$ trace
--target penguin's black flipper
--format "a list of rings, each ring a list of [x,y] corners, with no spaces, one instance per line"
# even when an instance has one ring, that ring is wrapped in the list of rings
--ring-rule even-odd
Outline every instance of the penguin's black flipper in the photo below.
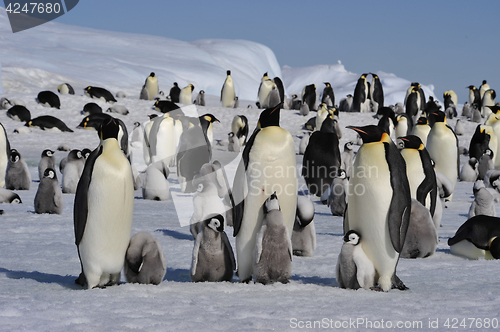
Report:
[[[399,254],[403,247],[409,223],[411,208],[411,198],[409,184],[406,174],[406,167],[404,159],[393,142],[389,143],[384,142],[386,159],[389,167],[390,177],[390,183],[393,190],[392,197],[387,217],[390,236],[393,247]]]
[[[394,289],[398,289],[404,291],[410,289],[398,278],[395,272],[392,277],[392,288]]]
[[[221,236],[223,245],[226,247],[230,257],[232,265],[232,270],[235,271],[236,269],[236,262],[232,248],[226,233],[223,231],[222,233],[221,231]]]
[[[88,191],[91,180],[93,170],[95,162],[97,158],[102,152],[102,145],[93,151],[88,157],[82,174],[77,186],[74,203],[74,222],[75,240],[75,244],[78,246],[83,236],[85,229],[87,220],[88,212]]]

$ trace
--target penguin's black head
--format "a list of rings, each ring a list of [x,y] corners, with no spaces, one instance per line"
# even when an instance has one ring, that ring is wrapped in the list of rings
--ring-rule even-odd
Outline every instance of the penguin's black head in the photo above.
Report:
[[[268,197],[264,203],[263,208],[265,214],[272,210],[277,210],[281,211],[281,210],[277,196],[276,192],[275,192],[269,197]]]
[[[478,162],[476,158],[472,157],[471,157],[468,162],[470,166],[474,169],[475,169],[476,165]]]
[[[484,80],[482,81],[482,85],[487,84],[487,82],[488,81]]]
[[[81,150],[75,149],[73,150],[71,150],[68,155],[68,160],[77,160],[83,158]]]
[[[356,231],[355,230],[351,230],[347,232],[344,237],[344,242],[346,243],[350,243],[354,245],[358,245],[361,239],[361,235]]]
[[[81,149],[81,154],[83,158],[87,159],[89,155],[90,155],[92,151],[90,149],[86,148],[85,147],[82,151]]]
[[[495,99],[496,98],[496,94],[495,90],[491,89],[487,90],[485,93],[486,95],[486,93],[490,94],[492,99]]]
[[[220,121],[212,114],[208,113],[204,115],[201,116],[204,118],[204,119],[211,123],[215,122],[219,122],[220,124]]]
[[[353,142],[349,141],[346,144],[345,142],[344,149],[345,150],[350,151],[352,150]]]
[[[47,149],[42,152],[42,157],[49,157],[53,156],[53,155],[55,151],[49,150],[51,149]]]
[[[500,259],[500,239],[499,237],[495,237],[490,243],[489,245],[489,249],[492,256],[496,259]]]
[[[280,116],[280,111],[282,104],[283,103],[279,103],[279,104],[272,108],[268,108],[262,111],[259,117],[259,121],[258,122],[260,126],[260,128],[265,128],[271,126],[279,126]]]
[[[445,122],[446,118],[446,117],[445,113],[439,110],[435,110],[429,115],[433,116],[435,122]]]
[[[188,86],[192,89],[190,90],[193,91],[195,87],[193,86],[195,85],[191,84]]]
[[[172,84],[176,87],[178,87],[178,84],[179,83],[175,82]]]
[[[403,143],[403,148],[414,149],[421,150],[425,147],[424,146],[421,140],[418,136],[414,135],[410,135],[403,137],[399,137],[398,140],[401,140]]]
[[[148,116],[150,120],[151,120],[157,117],[159,115],[155,114],[151,114],[149,115]]]
[[[224,231],[224,219],[222,215],[218,214],[217,215],[213,215],[208,218],[203,222],[205,226],[210,228],[216,232],[220,232]]]
[[[330,114],[323,122],[320,129],[320,132],[325,133],[335,133],[334,121],[331,116]]]
[[[103,122],[100,126],[98,131],[100,137],[103,141],[107,139],[112,138],[118,139],[119,128],[120,128],[119,124],[117,120],[113,118],[111,118],[103,121]]]
[[[19,161],[21,156],[20,156],[19,152],[15,149],[11,149],[10,152],[10,158],[11,162],[15,163]]]
[[[265,72],[263,76],[264,77],[268,76],[268,72]]]
[[[424,125],[428,124],[428,122],[427,118],[423,117],[420,117],[417,122],[418,125]]]
[[[328,82],[324,82],[325,86],[329,87],[331,84]]]
[[[45,169],[43,176],[45,178],[57,179],[56,174],[56,173],[53,168],[49,168]]]
[[[353,126],[347,126],[346,128],[355,130],[360,136],[363,141],[363,143],[367,143],[378,142],[384,140],[384,141],[389,137],[387,133],[380,127],[375,125],[368,125],[366,126],[359,127]]]
[[[229,70],[227,70],[227,75],[231,75],[231,71]]]
[[[493,113],[498,114],[498,113],[500,110],[500,106],[495,105],[493,106],[487,106],[489,105],[485,106],[488,107]]]
[[[151,72],[150,75],[151,77],[155,77],[155,73],[153,72]]]
[[[470,90],[474,90],[477,88],[473,85],[468,85],[470,86],[466,87],[467,88]]]

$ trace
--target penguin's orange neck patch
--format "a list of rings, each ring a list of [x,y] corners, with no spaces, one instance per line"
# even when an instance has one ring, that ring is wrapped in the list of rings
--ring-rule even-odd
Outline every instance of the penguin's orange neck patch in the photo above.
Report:
[[[386,133],[384,132],[382,135],[380,142],[390,142],[391,140],[390,136]]]

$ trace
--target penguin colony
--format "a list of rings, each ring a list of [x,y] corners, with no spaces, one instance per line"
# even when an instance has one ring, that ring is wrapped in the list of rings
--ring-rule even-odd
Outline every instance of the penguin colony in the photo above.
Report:
[[[261,110],[258,124],[250,124],[245,114],[235,114],[232,123],[221,124],[228,130],[228,152],[242,152],[232,189],[223,170],[213,159],[213,125],[218,119],[209,113],[196,117],[185,116],[182,105],[205,105],[203,89],[193,101],[194,85],[189,83],[181,89],[175,81],[167,96],[160,90],[158,77],[152,71],[139,92],[139,98],[154,103],[151,108],[158,111],[142,124],[137,123],[130,141],[123,121],[101,112],[107,102],[106,110],[125,117],[129,113],[106,88],[87,86],[83,93],[96,101],[83,106],[81,128],[97,130],[101,143],[92,151],[71,150],[60,164],[62,180],[59,185],[56,169],[55,151],[47,148],[42,153],[38,168],[40,182],[34,201],[35,213],[63,214],[64,194],[75,194],[73,207],[75,238],[82,271],[76,282],[89,288],[109,286],[120,282],[120,273],[124,268],[127,281],[159,285],[166,274],[166,261],[159,241],[149,233],[141,232],[131,237],[134,191],[142,181],[142,198],[160,201],[170,199],[168,178],[175,166],[183,193],[194,195],[191,231],[194,240],[190,273],[191,281],[232,281],[236,273],[240,281],[266,284],[277,282],[288,283],[293,273],[293,256],[313,257],[316,246],[314,223],[314,204],[308,196],[299,195],[294,141],[289,132],[280,126],[280,111],[297,110],[304,116],[317,111],[315,119],[308,122],[300,148],[303,159],[302,175],[307,186],[306,193],[321,197],[320,201],[330,206],[333,215],[343,216],[344,240],[334,271],[340,288],[388,291],[393,288],[408,289],[396,274],[399,258],[423,258],[433,254],[437,245],[440,219],[445,203],[452,200],[457,180],[474,183],[474,200],[467,220],[448,241],[452,254],[473,258],[500,259],[500,219],[495,218],[494,196],[498,186],[499,153],[500,125],[496,117],[499,107],[495,105],[495,92],[484,81],[480,88],[469,86],[469,98],[454,129],[449,126],[448,120],[457,116],[457,94],[451,90],[444,93],[444,108],[431,98],[427,101],[419,83],[411,83],[404,101],[390,107],[384,105],[383,85],[378,75],[371,73],[361,75],[352,94],[336,102],[333,86],[327,81],[321,94],[317,94],[315,83],[305,85],[302,94],[287,98],[281,78],[262,75],[256,103]],[[32,181],[28,168],[19,151],[11,148],[3,125],[0,135],[0,168],[3,203],[21,203],[21,198],[11,190],[28,190]],[[33,119],[25,105],[14,105],[4,97],[1,105],[12,119],[43,130],[57,130],[69,134],[74,131],[55,116],[43,115]],[[375,112],[379,118],[378,125],[347,126],[359,135],[357,154],[353,150],[354,141],[346,143],[342,154],[339,149],[340,129],[338,125],[339,112]],[[479,123],[469,146],[470,160],[460,169],[460,151],[457,135],[463,135],[467,118]],[[219,100],[223,108],[238,108],[237,84],[228,69]],[[144,151],[144,160],[148,167],[140,177],[132,168],[128,148],[135,145]],[[64,104],[53,91],[41,91],[36,99],[41,106],[64,110]],[[63,83],[56,88],[60,95],[76,95],[71,84]],[[236,245],[235,256],[227,234],[227,227],[232,227]],[[283,169],[293,169],[285,177],[276,173]],[[363,187],[363,193],[348,190]],[[322,168],[332,171],[319,176]],[[361,173],[373,169],[377,174]]]

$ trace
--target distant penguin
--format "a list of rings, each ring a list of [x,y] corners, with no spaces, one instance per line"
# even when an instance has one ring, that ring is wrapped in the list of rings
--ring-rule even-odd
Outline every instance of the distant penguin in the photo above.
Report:
[[[61,106],[59,97],[56,94],[51,91],[43,91],[38,94],[37,98],[37,102],[43,106],[46,107],[50,107],[60,109],[60,105]]]
[[[235,109],[240,107],[239,104],[239,99],[237,95],[235,98],[235,100],[233,104],[233,108],[235,108]]]
[[[233,187],[233,194],[236,206],[233,210],[234,235],[236,239],[236,246],[238,266],[238,274],[240,281],[245,282],[251,279],[253,266],[253,256],[256,236],[260,229],[264,217],[262,206],[268,197],[276,190],[280,190],[278,197],[283,213],[283,220],[291,236],[295,216],[297,197],[297,183],[295,149],[293,139],[290,133],[279,126],[280,107],[266,109],[260,113],[259,125],[246,144],[242,154],[242,158],[235,175]],[[245,188],[253,188],[246,195]]]
[[[205,100],[205,92],[204,90],[200,90],[194,102],[195,105],[204,106],[206,105]]]
[[[147,100],[152,100],[159,92],[158,80],[154,72],[151,72],[149,76],[147,77],[140,93],[140,99]]]
[[[54,153],[56,152],[49,149],[46,149],[42,152],[40,161],[38,165],[38,171],[39,179],[41,180],[44,176],[45,169],[50,168],[54,170],[56,169],[55,164],[55,158]]]
[[[482,118],[483,118],[481,114],[481,110],[478,105],[479,104],[472,104],[471,107],[471,122],[480,123],[482,122]]]
[[[488,148],[480,158],[478,161],[478,179],[483,180],[486,174],[489,170],[495,169],[494,160],[493,162],[494,152],[490,149]]]
[[[328,82],[324,82],[325,86],[325,87],[323,90],[322,98],[321,102],[326,104],[326,105],[330,107],[334,107],[335,105],[335,98],[333,89],[330,83]]]
[[[171,101],[165,100],[157,100],[154,105],[153,108],[157,111],[162,113],[166,113],[170,112],[174,110],[180,109],[180,107],[178,105]]]
[[[256,243],[254,253],[253,271],[255,282],[265,284],[276,282],[288,283],[291,276],[292,268],[292,258],[293,252],[291,240],[291,235],[283,221],[283,217],[276,193],[273,193],[265,202],[263,207],[264,211],[264,217],[262,226],[256,237]]]
[[[89,103],[87,103],[84,107],[82,113],[84,116],[88,116],[97,113],[102,113],[102,108],[97,104],[93,102]]]
[[[145,159],[147,163],[153,163],[158,161],[162,161],[169,166],[175,158],[177,147],[176,141],[175,120],[166,113],[165,115],[152,118],[148,124],[147,123],[144,129],[144,149]]]
[[[438,235],[433,221],[428,209],[416,200],[412,199],[410,220],[403,248],[400,257],[405,258],[423,258],[428,257],[434,254],[438,243]]]
[[[445,110],[452,106],[456,107],[458,104],[458,99],[456,93],[452,90],[447,90],[449,91],[445,91],[443,95],[444,103],[444,108]]]
[[[310,84],[306,86],[305,85],[302,97],[302,101],[308,105],[310,111],[315,111],[316,109],[316,105],[315,107],[316,101],[316,87],[314,84]]]
[[[312,117],[304,124],[303,129],[311,131],[315,131],[316,129],[316,117]]]
[[[396,119],[395,126],[395,138],[410,135],[412,131],[413,127],[413,119],[406,114],[404,112],[403,114],[399,114],[394,118]]]
[[[378,75],[374,74],[375,73],[370,73],[372,76],[372,80],[370,88],[370,92],[371,98],[374,101],[378,104],[378,108],[384,107],[384,94],[382,84]]]
[[[106,111],[106,112],[117,113],[123,115],[128,115],[129,113],[129,112],[126,106],[122,105],[113,105],[113,106],[108,108]]]
[[[187,85],[189,86],[184,87],[181,91],[179,95],[179,103],[184,104],[189,104],[187,105],[193,104],[192,95],[193,89],[194,91],[194,85],[192,84]]]
[[[349,142],[345,143],[343,153],[342,151],[341,158],[341,164],[340,168],[344,170],[345,170],[347,178],[350,178],[352,174],[352,171],[354,159],[353,142],[349,141]]]
[[[119,98],[126,98],[126,94],[122,91],[119,91],[116,93],[116,97]]]
[[[99,286],[105,286],[119,283],[121,271],[124,265],[126,253],[130,240],[133,216],[134,192],[131,166],[121,149],[117,139],[120,127],[116,119],[110,119],[102,124],[100,132],[101,142],[88,158],[75,195],[74,214],[75,243],[78,249],[82,271],[76,282],[81,285],[86,285],[90,289]]]
[[[430,156],[435,163],[435,170],[445,175],[452,182],[452,192],[453,192],[457,181],[459,170],[458,140],[452,128],[447,123],[445,114],[441,111],[436,111],[432,113],[432,115],[436,121],[428,135],[426,148]],[[451,201],[453,199],[451,194],[447,199]]]
[[[7,203],[12,204],[12,203],[16,204],[20,204],[23,202],[22,201],[18,194],[8,189],[6,189],[2,187],[0,187],[0,203]]]
[[[336,280],[340,287],[340,288],[351,289],[358,289],[360,288],[369,289],[374,286],[375,278],[375,269],[373,264],[364,251],[361,240],[362,240],[361,236],[356,230],[349,230],[344,237],[344,242],[337,260],[336,269]]]
[[[236,268],[234,254],[228,238],[224,230],[224,219],[222,215],[211,215],[202,221],[202,225],[200,231],[197,236],[195,242],[192,255],[192,261],[190,273],[190,277],[193,282],[212,282],[231,281],[233,276],[233,272]]]
[[[75,93],[73,87],[68,83],[64,83],[60,85],[59,85],[57,89],[60,94],[67,94],[74,95]]]
[[[258,108],[264,108],[273,107],[276,105],[270,105],[266,104],[266,101],[268,101],[268,97],[272,89],[275,85],[275,84],[269,77],[267,72],[263,75],[258,91],[258,100],[260,107]]]
[[[367,80],[366,78],[368,74],[362,74],[358,80],[355,88],[354,93],[352,107],[352,112],[368,112],[368,102],[369,102],[368,98],[369,90]]]
[[[461,116],[466,118],[470,118],[471,117],[470,104],[467,102],[465,102],[463,106]]]
[[[490,89],[490,87],[486,80],[483,80],[482,83],[479,88],[480,94],[480,96],[481,100],[482,100],[486,91]]]
[[[231,152],[239,152],[240,150],[240,145],[239,141],[233,132],[229,132],[231,133],[228,133],[228,140],[229,144],[228,145],[228,151]]]
[[[85,161],[82,154],[80,150],[74,149],[69,152],[67,159],[62,172],[63,176],[62,183],[62,189],[63,193],[75,194],[77,190],[77,186],[85,166]]]
[[[63,121],[53,116],[48,115],[44,115],[32,119],[26,122],[25,126],[38,128],[42,130],[51,130],[65,132],[73,132],[73,130],[68,127]]]
[[[300,99],[299,99],[297,94],[293,94],[292,97],[290,104],[290,109],[293,110],[298,110],[300,109],[300,105],[302,104]]]
[[[220,100],[222,104],[222,107],[231,107],[234,101],[236,96],[235,93],[235,86],[231,75],[231,71],[227,69],[227,74],[226,79],[222,87],[221,92],[221,96]]]
[[[399,289],[406,289],[406,287],[396,275],[396,268],[399,256],[403,247],[410,216],[411,202],[410,188],[406,174],[406,168],[404,159],[388,135],[381,128],[372,125],[360,127],[347,126],[361,136],[363,143],[356,156],[353,168],[353,175],[349,181],[353,189],[360,185],[365,189],[363,194],[357,194],[349,195],[346,213],[344,220],[344,234],[351,230],[355,230],[363,235],[363,248],[368,257],[372,261],[378,276],[377,285],[384,291],[389,291],[393,286]],[[361,170],[365,170],[376,167],[377,171],[377,177],[357,173]]]
[[[419,137],[412,135],[400,137],[403,146],[401,152],[406,164],[406,171],[409,184],[411,197],[419,202],[430,211],[431,216],[434,216],[436,207],[436,202],[438,194],[437,182],[435,173],[431,158],[428,152]]]
[[[341,157],[338,137],[334,130],[332,117],[327,117],[323,122],[321,130],[314,132],[311,136],[303,157],[302,174],[304,178],[310,194],[318,196],[321,196],[324,191],[331,186],[333,179],[340,167]]]
[[[328,199],[327,204],[330,209],[333,216],[344,216],[345,210],[347,205],[347,201],[349,186],[349,182],[347,176],[346,171],[342,169],[339,169],[336,176],[335,176],[331,185]]]
[[[407,97],[405,105],[405,110],[406,114],[412,118],[414,122],[417,121],[421,114],[419,105],[420,99],[417,88],[413,87],[410,93]]]
[[[303,155],[304,154],[310,139],[312,132],[308,131],[306,131],[304,132],[299,144],[299,155]]]
[[[175,103],[179,103],[180,102],[180,98],[179,100],[181,90],[179,87],[177,82],[174,82],[172,87],[169,92],[169,96],[171,101]]]
[[[282,81],[279,77],[275,77],[274,76],[273,81],[275,84],[278,91],[279,97],[280,103],[281,101],[284,105],[286,102],[285,93],[285,89]],[[285,106],[284,108],[286,108]]]
[[[156,162],[151,164],[147,167],[145,172],[144,177],[142,188],[142,193],[143,199],[150,200],[161,201],[170,200],[170,188],[169,183],[167,179],[169,174],[168,166],[161,161]]]
[[[4,187],[5,185],[5,178],[7,165],[9,161],[9,158],[11,149],[9,140],[3,124],[0,123],[0,187]]]
[[[465,131],[465,126],[462,120],[461,119],[457,119],[455,126],[455,134],[459,136],[464,135]]]
[[[31,182],[31,176],[28,167],[26,163],[22,158],[19,152],[15,149],[11,149],[10,151],[8,164],[7,165],[5,179],[5,188],[11,190],[29,190]]]
[[[44,213],[55,214],[62,214],[64,205],[64,201],[62,192],[56,174],[55,170],[52,168],[46,168],[41,179],[34,199],[34,203],[35,213],[40,214]]]
[[[249,129],[247,117],[243,115],[235,115],[232,121],[231,127],[231,131],[234,133],[239,140],[240,146],[241,146],[245,145],[248,138]]]
[[[89,97],[95,99],[99,99],[105,102],[114,103],[116,102],[116,100],[111,93],[107,90],[103,88],[99,87],[98,87],[89,86],[84,89],[84,94]]]
[[[468,217],[469,219],[477,215],[496,216],[495,202],[493,197],[484,185],[478,187],[475,182],[473,190],[474,198],[475,198],[470,207]]]
[[[474,103],[480,104],[481,102],[481,97],[479,89],[477,89],[474,85],[470,85],[467,87],[469,90],[468,101],[468,105],[472,105]],[[461,115],[464,116],[464,114]]]
[[[143,130],[140,122],[136,121],[135,123],[134,121],[134,127],[131,134],[130,139],[131,144],[135,142],[142,144],[143,140]]]
[[[339,110],[345,112],[351,112],[353,111],[352,107],[353,101],[353,96],[350,94],[349,93],[346,97],[341,99],[339,103]]]
[[[291,239],[292,243],[293,255],[297,256],[312,257],[316,248],[316,233],[313,219],[315,213],[314,204],[309,197],[299,195],[297,198],[297,210]]]
[[[491,139],[490,135],[486,133],[485,127],[481,125],[477,125],[474,134],[473,134],[469,144],[469,156],[476,158],[479,162],[479,160],[484,153],[488,147]]]
[[[303,101],[301,104],[299,114],[303,116],[307,116],[308,115],[310,111],[309,107],[307,103]]]
[[[470,182],[474,182],[477,180],[478,176],[479,173],[477,168],[478,164],[477,158],[471,157],[462,167],[459,178],[460,178],[460,181]]]
[[[478,259],[479,257],[483,257],[487,259],[500,259],[500,218],[489,216],[479,215],[469,219],[463,224],[458,229],[454,236],[448,240],[448,244],[450,247],[450,252],[455,255],[463,256],[470,259]]]
[[[481,113],[483,118],[487,118],[491,113],[491,109],[486,106],[494,106],[495,104],[496,93],[494,89],[490,89],[485,91],[483,98],[482,96],[481,109]]]
[[[159,242],[154,236],[147,232],[139,232],[132,237],[128,246],[125,257],[124,272],[127,282],[133,283],[160,285],[166,272],[166,262],[162,248]]]
[[[15,105],[15,104],[8,99],[4,97],[3,96],[0,100],[0,109],[4,109],[6,110],[10,108]]]
[[[13,106],[7,110],[6,115],[10,118],[14,120],[22,122],[26,122],[31,120],[31,114],[29,110],[24,106],[20,105],[16,105],[14,106]]]

